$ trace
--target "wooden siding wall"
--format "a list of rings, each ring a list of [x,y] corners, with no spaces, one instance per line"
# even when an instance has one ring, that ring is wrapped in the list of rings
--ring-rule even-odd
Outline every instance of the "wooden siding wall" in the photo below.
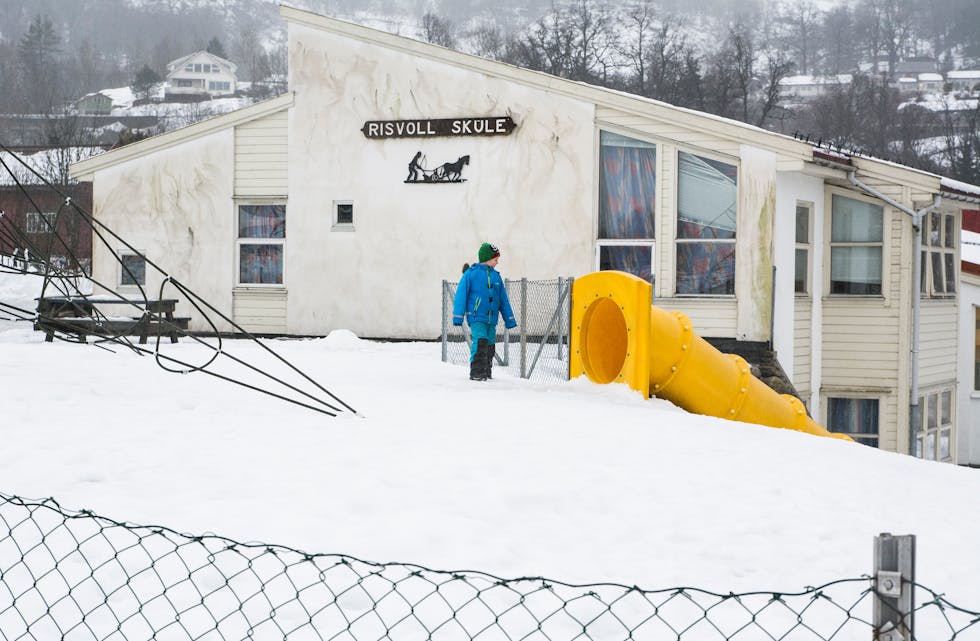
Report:
[[[920,311],[919,380],[920,386],[926,386],[946,383],[953,387],[956,377],[956,364],[954,356],[958,351],[957,334],[957,305],[955,300],[931,300],[923,299]]]
[[[264,117],[235,127],[235,155],[234,192],[236,196],[285,196],[288,192],[288,109]]]
[[[261,288],[249,289],[234,289],[233,296],[233,318],[235,322],[248,332],[255,334],[282,334],[287,332],[287,295],[286,290]]]
[[[791,374],[794,386],[811,411],[812,393],[812,374],[811,370],[812,362],[812,312],[813,308],[812,299],[800,297],[794,301],[793,370]]]
[[[695,332],[702,337],[719,338],[736,338],[737,302],[732,298],[714,299],[671,298],[671,299],[654,300],[654,304],[665,309],[681,311],[690,317]]]

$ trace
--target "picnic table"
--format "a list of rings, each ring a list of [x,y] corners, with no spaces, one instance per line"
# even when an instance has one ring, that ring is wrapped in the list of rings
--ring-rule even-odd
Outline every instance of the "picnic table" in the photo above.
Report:
[[[37,319],[34,325],[35,330],[46,332],[45,342],[52,342],[55,332],[75,334],[84,343],[90,335],[117,337],[129,335],[138,335],[140,344],[146,344],[149,336],[169,336],[171,343],[178,343],[178,333],[188,327],[189,317],[174,317],[177,299],[154,299],[78,296],[47,296],[37,298]],[[107,314],[104,307],[123,306],[124,317]]]

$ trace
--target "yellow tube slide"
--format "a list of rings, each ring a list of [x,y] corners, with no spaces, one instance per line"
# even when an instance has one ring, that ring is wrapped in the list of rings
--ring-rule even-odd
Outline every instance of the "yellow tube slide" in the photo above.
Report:
[[[574,378],[584,373],[590,380],[600,383],[623,382],[647,396],[654,395],[667,400],[690,412],[774,427],[792,429],[816,435],[852,440],[848,436],[830,432],[809,417],[802,402],[794,396],[779,394],[751,374],[749,364],[740,356],[721,353],[694,332],[689,318],[680,311],[669,312],[650,304],[652,291],[649,283],[630,274],[616,271],[602,271],[574,280],[572,295],[570,376]]]

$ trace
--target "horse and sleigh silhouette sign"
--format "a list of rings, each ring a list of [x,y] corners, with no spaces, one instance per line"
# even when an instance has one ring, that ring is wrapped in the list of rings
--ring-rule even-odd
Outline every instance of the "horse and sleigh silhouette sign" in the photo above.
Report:
[[[517,127],[510,116],[493,117],[375,121],[366,121],[361,130],[367,139],[443,137],[450,136],[493,136],[508,135]],[[466,182],[462,176],[464,169],[470,162],[470,155],[462,155],[453,161],[449,161],[426,168],[427,160],[422,151],[417,151],[408,164],[408,175],[404,183],[453,183]]]

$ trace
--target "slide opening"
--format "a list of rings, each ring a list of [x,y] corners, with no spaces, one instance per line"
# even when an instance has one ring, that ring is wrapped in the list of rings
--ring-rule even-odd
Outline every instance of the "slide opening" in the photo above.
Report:
[[[611,298],[599,298],[590,305],[583,317],[580,333],[580,350],[583,367],[590,380],[603,384],[613,382],[623,369],[628,353],[628,328],[622,309]]]

